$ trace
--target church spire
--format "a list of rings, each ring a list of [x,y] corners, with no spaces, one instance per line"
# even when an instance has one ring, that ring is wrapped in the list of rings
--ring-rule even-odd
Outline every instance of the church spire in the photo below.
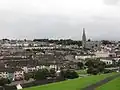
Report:
[[[83,28],[83,32],[82,39],[82,47],[85,48],[86,46],[86,39],[85,28]]]

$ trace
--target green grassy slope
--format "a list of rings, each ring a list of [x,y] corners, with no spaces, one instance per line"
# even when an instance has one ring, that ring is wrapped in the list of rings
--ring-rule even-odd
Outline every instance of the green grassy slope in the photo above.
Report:
[[[48,85],[43,85],[35,87],[27,88],[22,90],[80,90],[80,89],[92,84],[93,84],[103,79],[106,79],[104,78],[117,74],[115,73],[111,73],[109,74],[105,74],[93,76],[89,76],[84,78],[79,78],[71,80],[64,81],[55,83],[47,84]]]

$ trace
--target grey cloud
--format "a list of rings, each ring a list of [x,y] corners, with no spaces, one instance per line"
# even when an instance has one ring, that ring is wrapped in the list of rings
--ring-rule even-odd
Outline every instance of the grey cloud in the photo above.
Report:
[[[93,17],[93,22],[84,24],[81,26],[85,26],[88,34],[88,36],[87,34],[88,38],[91,38],[95,40],[107,39],[110,40],[119,40],[120,38],[119,34],[120,32],[120,27],[119,22],[120,24],[120,19],[118,18],[110,18],[96,17],[97,16]]]
[[[40,15],[24,14],[19,13],[4,11],[0,11],[3,13],[0,16],[0,23],[1,37],[0,35],[1,39],[3,37],[8,37],[25,38],[33,39],[34,38],[69,38],[70,35],[71,37],[76,37],[77,33],[76,34],[74,29],[79,30],[75,28],[73,26],[69,24],[70,18],[62,16],[50,15]],[[74,33],[73,35],[72,34],[73,33]],[[74,34],[76,35],[74,36],[74,35]]]
[[[106,18],[99,16],[93,16],[92,18],[92,22],[85,22],[78,17],[72,17],[72,18],[65,16],[51,15],[45,14],[47,15],[41,14],[30,14],[18,13],[10,11],[7,11],[3,10],[5,11],[0,11],[1,12],[0,17],[0,38],[5,38],[3,37],[11,38],[15,37],[15,38],[19,39],[23,38],[21,39],[28,38],[26,39],[41,38],[70,38],[74,39],[81,40],[82,30],[83,27],[87,28],[86,29],[87,36],[88,38],[97,39],[110,39],[115,40],[120,38],[119,34],[120,32],[120,27],[119,22],[120,24],[120,19],[118,18]]]

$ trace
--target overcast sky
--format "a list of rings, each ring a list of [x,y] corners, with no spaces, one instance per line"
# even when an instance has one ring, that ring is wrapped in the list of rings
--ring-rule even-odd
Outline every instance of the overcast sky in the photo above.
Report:
[[[30,39],[39,38],[52,38],[56,39],[63,38],[69,38],[74,39],[81,40],[82,28],[86,28],[86,31],[87,37],[95,40],[100,39],[105,39],[120,40],[120,0],[0,0],[0,38],[25,39],[24,38]]]

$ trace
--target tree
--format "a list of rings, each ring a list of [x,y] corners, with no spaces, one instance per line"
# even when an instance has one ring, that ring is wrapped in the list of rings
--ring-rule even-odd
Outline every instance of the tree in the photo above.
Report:
[[[72,71],[70,72],[70,76],[67,78],[71,79],[78,78],[80,76],[76,73],[78,72]]]
[[[51,77],[55,77],[56,76],[56,72],[54,68],[50,69],[50,75]]]
[[[47,79],[45,78],[49,76],[49,71],[46,69],[41,69],[37,71],[36,70],[34,77],[34,79],[39,80]]]
[[[98,59],[96,59],[90,60],[92,59],[88,60],[85,64],[88,68],[87,72],[88,74],[92,74],[96,75],[98,73],[103,73],[105,68],[106,64]]]
[[[117,63],[118,66],[120,66],[120,59]]]
[[[50,39],[52,40],[46,39],[35,39],[32,41],[37,42],[35,41],[40,42],[46,42],[58,44],[67,45],[75,45],[82,46],[82,41],[77,41],[69,39],[64,39],[56,40]]]
[[[104,73],[106,74],[107,73],[112,73],[114,71],[112,70],[104,69]]]
[[[80,75],[76,74],[78,73],[73,70],[65,70],[63,71],[62,69],[61,73],[61,77],[68,79],[72,79],[80,77],[78,76]]]
[[[104,72],[104,71],[106,64],[104,62],[100,61],[98,63],[98,67],[97,67],[99,71],[100,72]]]
[[[34,76],[34,74],[32,73],[24,73],[24,79],[27,81],[31,78],[35,77]]]
[[[11,82],[9,79],[5,78],[1,78],[0,81],[0,86],[4,86],[6,84],[10,84]]]
[[[99,69],[91,67],[89,69],[88,67],[87,73],[90,74],[97,75],[99,73]]]
[[[103,40],[101,41],[103,45],[111,44],[113,43],[107,40]]]
[[[93,65],[94,65],[92,60],[91,59],[87,59],[89,60],[84,64],[89,68],[89,67],[93,67]]]
[[[30,52],[31,50],[30,49],[26,49],[26,52]]]
[[[119,66],[119,72],[120,70],[120,59],[117,63],[118,68]]]
[[[93,72],[93,67],[89,67],[91,68],[88,68],[87,72],[88,74],[92,74]]]
[[[88,42],[92,41],[90,40],[92,39],[88,39]]]
[[[95,68],[92,70],[92,74],[94,75],[97,75],[99,73],[99,69]]]
[[[9,79],[5,78],[1,78],[0,81],[0,86],[2,86],[3,90],[5,90],[4,86],[6,85],[4,84],[10,84],[11,82]]]
[[[82,62],[78,62],[77,65],[79,68],[80,69],[82,69],[84,65]]]

